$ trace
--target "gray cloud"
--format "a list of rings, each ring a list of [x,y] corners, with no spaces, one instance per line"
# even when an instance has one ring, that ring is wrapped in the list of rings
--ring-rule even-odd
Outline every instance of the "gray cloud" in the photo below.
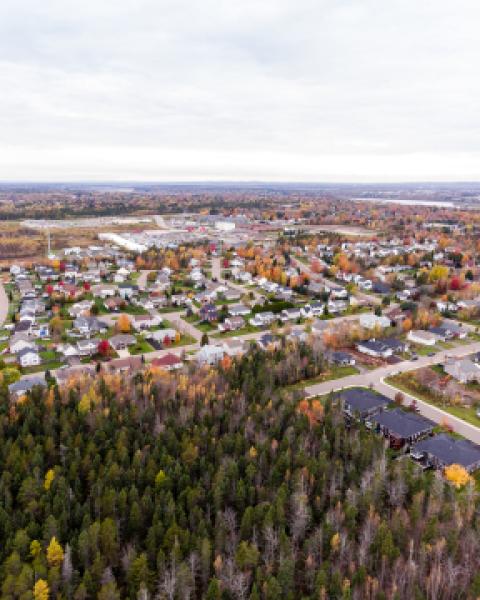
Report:
[[[480,179],[480,81],[477,74],[480,52],[476,31],[480,9],[476,0],[402,0],[261,0],[203,0],[114,0],[74,2],[70,0],[4,0],[0,5],[0,179],[249,179],[318,180]]]

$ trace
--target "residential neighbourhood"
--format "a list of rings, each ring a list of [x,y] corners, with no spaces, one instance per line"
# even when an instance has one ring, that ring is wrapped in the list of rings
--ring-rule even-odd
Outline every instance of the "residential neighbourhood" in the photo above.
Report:
[[[204,225],[200,236],[192,232],[189,243],[172,234],[161,238],[99,234],[100,246],[58,249],[55,257],[37,265],[13,264],[3,278],[6,308],[0,349],[3,363],[18,370],[19,380],[9,386],[15,398],[35,385],[64,381],[79,372],[91,376],[99,371],[131,373],[149,367],[171,371],[194,365],[207,366],[244,355],[253,344],[267,353],[285,343],[309,346],[321,351],[340,388],[343,372],[349,378],[362,378],[375,386],[375,373],[387,367],[398,380],[410,372],[423,373],[414,367],[427,358],[444,377],[431,388],[440,392],[444,411],[446,397],[456,399],[453,427],[463,393],[466,410],[477,411],[480,426],[480,393],[467,388],[480,383],[479,342],[475,317],[480,314],[480,285],[468,278],[470,263],[463,267],[449,257],[455,249],[446,247],[438,236],[406,241],[398,237],[367,241],[363,239],[342,241],[304,234],[288,239],[288,253],[281,235],[258,244],[247,239],[241,226],[224,228],[213,221]],[[431,432],[431,419],[399,410],[383,410],[392,398],[370,397],[357,389],[345,405],[350,416],[358,412],[362,419],[369,417],[369,428],[384,434],[397,449]],[[470,438],[480,443],[475,428],[467,431]],[[452,353],[440,361],[435,358],[451,349]],[[185,224],[177,219],[176,226]]]

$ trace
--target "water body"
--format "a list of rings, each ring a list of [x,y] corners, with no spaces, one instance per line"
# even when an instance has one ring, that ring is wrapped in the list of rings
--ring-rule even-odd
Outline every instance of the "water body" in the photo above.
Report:
[[[360,198],[356,197],[351,199],[354,201],[363,201],[372,202],[393,204],[408,205],[416,205],[433,206],[447,208],[455,208],[456,206],[453,202],[447,201],[420,200],[416,199],[390,199],[369,197],[365,198]]]

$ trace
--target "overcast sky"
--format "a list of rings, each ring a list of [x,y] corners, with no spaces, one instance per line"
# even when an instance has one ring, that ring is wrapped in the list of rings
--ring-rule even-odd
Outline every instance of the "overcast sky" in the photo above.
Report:
[[[0,0],[0,180],[168,180],[398,181],[403,180],[480,180],[480,1],[470,0]]]

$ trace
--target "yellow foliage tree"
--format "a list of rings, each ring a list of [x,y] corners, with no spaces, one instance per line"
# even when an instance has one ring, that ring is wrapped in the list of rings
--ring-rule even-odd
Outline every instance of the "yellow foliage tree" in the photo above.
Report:
[[[50,566],[59,566],[63,561],[64,555],[63,548],[57,540],[55,535],[51,540],[48,546],[47,551],[47,560]]]
[[[131,329],[131,323],[129,318],[127,314],[121,314],[118,319],[116,326],[118,331],[122,333],[129,333]]]
[[[338,532],[332,536],[332,537],[330,541],[330,545],[333,552],[335,552],[339,549],[340,545],[340,536]]]
[[[30,554],[33,559],[37,558],[41,552],[41,545],[39,541],[37,540],[32,540],[31,544],[30,545]]]
[[[34,600],[48,600],[50,591],[48,584],[45,580],[39,578],[35,584],[33,590]]]
[[[467,484],[472,478],[468,473],[465,468],[458,464],[453,464],[445,467],[444,472],[445,478],[453,484],[457,489]]]
[[[53,481],[55,477],[55,473],[54,469],[49,469],[46,474],[45,477],[44,484],[44,488],[47,492],[49,490]]]
[[[432,282],[436,282],[443,279],[446,279],[448,275],[449,270],[447,266],[438,264],[439,265],[434,265],[431,269],[429,275],[429,280]]]

